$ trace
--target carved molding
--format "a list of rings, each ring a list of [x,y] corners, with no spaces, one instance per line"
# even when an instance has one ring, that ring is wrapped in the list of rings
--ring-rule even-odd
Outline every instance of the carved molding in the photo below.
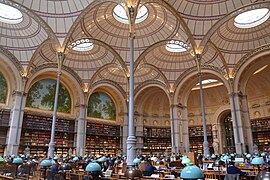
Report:
[[[23,68],[21,64],[17,58],[9,51],[7,49],[0,45],[0,53],[5,54],[3,55],[7,56],[8,59],[11,60],[12,63],[14,64],[18,71],[19,72],[21,73],[23,70]]]

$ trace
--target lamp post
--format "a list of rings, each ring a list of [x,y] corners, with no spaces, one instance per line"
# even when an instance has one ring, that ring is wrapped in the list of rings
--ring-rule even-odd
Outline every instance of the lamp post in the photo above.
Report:
[[[55,132],[55,128],[57,112],[58,98],[59,93],[59,89],[61,73],[62,64],[64,59],[64,54],[62,52],[58,52],[57,55],[58,68],[57,77],[56,88],[55,95],[54,106],[53,117],[51,131],[51,136],[49,146],[48,153],[48,157],[52,158],[54,157],[55,141],[54,143]]]
[[[136,155],[136,151],[135,149],[136,145],[136,141],[134,123],[134,43],[135,33],[134,29],[137,12],[138,7],[139,3],[140,0],[128,0],[126,1],[125,2],[125,8],[128,18],[129,22],[129,26],[130,36],[129,35],[130,41],[130,68],[129,87],[129,91],[130,89],[129,96],[129,104],[128,125],[128,129],[127,148],[127,168],[134,166],[134,165],[133,161]]]
[[[203,128],[203,135],[204,139],[203,146],[203,152],[205,156],[210,154],[209,148],[209,144],[207,140],[207,131],[206,122],[205,113],[204,100],[202,84],[201,66],[201,54],[197,53],[195,57],[196,64],[198,69],[198,74],[199,80],[200,92],[201,108],[202,112]]]

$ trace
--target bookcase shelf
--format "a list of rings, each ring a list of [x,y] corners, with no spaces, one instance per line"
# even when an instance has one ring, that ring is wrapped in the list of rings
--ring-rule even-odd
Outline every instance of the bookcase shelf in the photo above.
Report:
[[[203,143],[204,139],[203,134],[203,126],[191,126],[193,127],[189,127],[189,141],[190,147],[189,147],[191,152],[193,152],[202,153],[203,149]],[[212,127],[211,125],[207,125],[207,138],[209,145],[210,149],[212,146],[213,141],[212,132]]]
[[[171,149],[171,129],[169,128],[158,128],[144,127],[144,136],[143,140],[144,142],[143,153],[158,152],[164,151],[170,149]]]
[[[257,145],[259,150],[262,151],[267,147],[267,149],[270,145],[270,117],[263,117],[265,118],[252,119],[251,122],[251,126],[253,138],[253,143]]]
[[[105,154],[107,153],[116,154],[120,148],[120,126],[116,125],[112,125],[102,124],[92,123],[88,122],[87,124],[86,135],[87,133],[86,142],[86,152],[91,153]]]
[[[25,147],[29,147],[31,151],[30,152],[34,154],[36,154],[47,150],[51,135],[52,117],[48,117],[28,114],[25,114],[23,120],[23,126],[21,135],[20,146],[20,151],[23,151]],[[58,119],[57,118],[56,123],[55,135],[56,153],[61,152],[61,153],[65,152],[70,148],[74,148],[74,135],[75,121],[72,120]]]
[[[0,156],[3,156],[6,145],[6,141],[7,133],[9,126],[10,110],[4,109],[0,109]]]

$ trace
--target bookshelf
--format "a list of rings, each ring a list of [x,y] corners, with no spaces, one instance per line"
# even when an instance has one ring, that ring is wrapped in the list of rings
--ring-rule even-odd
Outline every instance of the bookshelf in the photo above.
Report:
[[[165,150],[170,149],[171,149],[171,129],[169,128],[158,128],[144,127],[144,133],[143,131],[144,137],[144,147],[142,151],[144,153],[145,153],[164,152]]]
[[[0,156],[3,156],[6,145],[6,141],[7,133],[9,126],[10,110],[4,109],[0,109]]]
[[[256,144],[258,146],[258,150],[261,152],[265,150],[264,149],[269,147],[270,143],[270,117],[263,117],[265,118],[252,119],[251,122],[251,126],[253,138],[254,144]]]
[[[23,120],[23,126],[21,135],[20,146],[20,152],[23,152],[26,147],[30,147],[30,153],[35,154],[42,153],[48,149],[48,145],[50,141],[52,121],[52,117],[49,117],[29,114],[25,114]],[[55,135],[56,153],[58,154],[67,153],[70,148],[74,148],[74,136],[75,120],[70,120],[62,119],[58,118],[56,121]]]
[[[89,152],[96,154],[116,154],[120,148],[120,126],[116,125],[100,124],[87,122],[86,135],[86,152],[91,153]]]
[[[203,151],[203,143],[204,139],[203,134],[203,126],[192,126],[190,127],[189,128],[189,135],[190,151],[193,152],[202,153]],[[213,141],[212,132],[212,127],[211,125],[207,125],[207,138],[209,145],[210,149],[212,146]]]

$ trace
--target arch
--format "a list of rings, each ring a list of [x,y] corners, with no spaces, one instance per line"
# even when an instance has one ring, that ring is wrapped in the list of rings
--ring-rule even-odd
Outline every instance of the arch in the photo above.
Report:
[[[55,97],[54,99],[55,93],[56,83],[57,79],[48,77],[43,78],[38,80],[34,83],[32,85],[28,92],[26,103],[26,106],[31,108],[35,108],[45,110],[53,111],[54,103]],[[71,100],[70,93],[66,87],[61,83],[60,82],[59,90],[59,94],[57,110],[58,112],[67,113],[71,113],[72,108],[71,105]]]
[[[211,29],[207,32],[200,44],[199,47],[203,47],[207,44],[211,37],[217,30],[220,26],[221,26],[227,21],[233,17],[234,17],[246,11],[258,8],[258,7],[262,8],[265,7],[269,8],[269,2],[265,2],[259,1],[261,2],[257,2],[250,4],[249,4],[240,8],[236,9],[222,18],[213,25]]]
[[[249,53],[242,57],[242,58],[236,66],[233,71],[234,79],[233,86],[233,90],[234,92],[238,92],[240,91],[244,94],[246,94],[246,87],[249,79],[256,70],[263,66],[268,64],[269,66],[270,47],[270,43],[266,45],[258,48]]]
[[[0,104],[6,104],[8,95],[8,84],[6,78],[1,72],[0,70],[0,87],[1,85],[0,94]]]
[[[120,86],[115,83],[111,81],[106,80],[100,81],[99,81],[94,84],[92,84],[91,88],[87,95],[87,103],[92,93],[101,89],[105,92],[110,94],[111,91],[111,93],[113,92],[115,96],[111,96],[115,102],[116,108],[116,120],[117,122],[120,121],[118,117],[118,113],[119,114],[127,112],[128,106],[127,108],[126,96],[125,92]],[[117,95],[119,98],[114,97]]]
[[[187,106],[187,104],[188,98],[192,88],[196,84],[198,83],[198,79],[196,78],[197,74],[197,69],[194,67],[181,74],[174,85],[174,89],[175,89],[173,96],[173,104],[177,104],[180,103],[185,106]],[[201,71],[203,75],[205,74],[208,76],[213,76],[220,80],[226,88],[229,93],[230,91],[230,87],[229,83],[216,67],[214,67],[211,69],[210,70],[210,66],[206,67],[203,67]],[[184,98],[179,101],[178,98],[181,89],[183,89],[185,90],[181,93]],[[189,80],[193,79],[192,80],[192,81]]]
[[[71,74],[70,71],[66,71],[69,69],[63,68],[62,68],[61,82],[67,87],[70,93],[72,101],[72,108],[71,112],[73,115],[74,111],[74,106],[80,104],[84,104],[85,102],[84,94],[82,88],[83,87],[81,82],[77,81],[79,80]],[[39,66],[28,80],[26,84],[25,91],[28,92],[30,88],[35,82],[44,78],[45,77],[49,77],[56,80],[58,68],[57,70],[57,64],[45,64],[45,66]]]
[[[197,46],[196,47],[196,43],[187,25],[183,18],[179,15],[178,11],[177,11],[168,3],[164,0],[160,1],[154,0],[148,0],[144,2],[144,4],[149,3],[157,3],[160,5],[161,5],[171,12],[177,19],[183,27],[192,45],[192,48],[195,50]],[[67,44],[70,40],[70,39],[76,28],[87,13],[93,9],[98,5],[107,2],[113,2],[117,3],[117,1],[109,0],[104,0],[100,1],[94,1],[85,8],[80,15],[73,24],[73,25],[70,29],[63,44],[65,50],[67,46]]]

